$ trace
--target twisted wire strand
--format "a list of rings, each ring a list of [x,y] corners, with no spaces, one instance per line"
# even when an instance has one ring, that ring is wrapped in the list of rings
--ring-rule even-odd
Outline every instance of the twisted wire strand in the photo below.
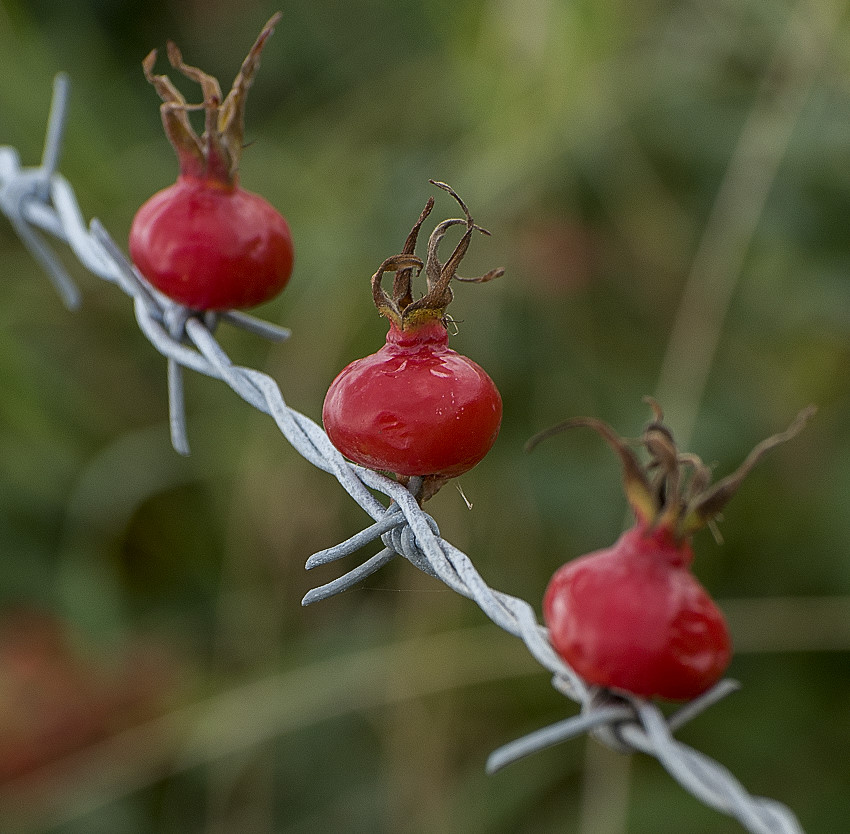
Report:
[[[553,675],[552,687],[580,705],[581,713],[505,745],[491,755],[487,766],[490,773],[521,757],[586,732],[616,750],[654,755],[677,782],[703,803],[735,818],[752,834],[803,834],[795,815],[778,801],[750,795],[727,768],[675,739],[672,732],[738,687],[733,681],[722,681],[707,693],[668,716],[650,701],[589,686],[556,654],[530,603],[489,587],[466,555],[441,537],[436,523],[419,505],[415,496],[421,484],[414,478],[408,486],[344,460],[317,423],[287,405],[275,380],[258,370],[235,365],[216,340],[213,332],[221,320],[271,340],[285,340],[290,331],[240,312],[201,316],[167,299],[147,284],[96,218],[87,227],[71,186],[57,171],[69,86],[66,75],[57,76],[42,165],[24,169],[14,148],[0,146],[0,207],[21,239],[46,272],[69,309],[79,304],[79,292],[41,232],[66,243],[80,262],[93,274],[118,286],[133,299],[137,323],[154,348],[168,360],[172,439],[179,452],[185,436],[180,375],[185,368],[223,381],[248,403],[271,417],[292,447],[314,466],[332,475],[375,522],[344,542],[312,555],[307,561],[307,570],[351,555],[379,538],[384,547],[357,567],[308,593],[302,602],[306,605],[348,589],[398,555],[474,602],[499,627],[522,640],[536,660]],[[390,499],[386,505],[375,496],[375,491]]]

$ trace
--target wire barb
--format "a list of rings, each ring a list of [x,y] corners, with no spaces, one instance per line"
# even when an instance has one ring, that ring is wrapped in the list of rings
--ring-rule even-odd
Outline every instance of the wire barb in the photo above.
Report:
[[[731,772],[718,763],[673,738],[673,731],[737,687],[733,681],[723,681],[703,697],[666,718],[655,705],[637,698],[611,698],[611,694],[589,686],[556,654],[530,603],[488,587],[468,556],[440,537],[436,522],[419,507],[415,478],[406,486],[381,474],[347,462],[317,423],[287,405],[275,380],[260,371],[235,365],[215,339],[214,330],[220,320],[273,340],[287,339],[288,330],[235,311],[208,318],[174,304],[148,285],[97,220],[85,225],[71,186],[56,171],[67,100],[68,82],[61,75],[54,88],[54,102],[42,166],[22,169],[15,149],[0,146],[0,209],[8,217],[23,242],[50,277],[68,307],[74,307],[80,296],[55,254],[39,236],[39,230],[68,244],[81,263],[92,273],[114,284],[133,299],[137,324],[156,350],[167,358],[172,375],[171,416],[176,446],[186,440],[179,377],[184,368],[222,380],[249,404],[272,417],[289,444],[310,463],[331,474],[375,522],[345,542],[309,557],[308,570],[349,555],[380,537],[385,547],[358,567],[304,597],[306,605],[351,587],[399,554],[458,593],[474,601],[494,624],[520,638],[537,661],[553,675],[552,687],[583,707],[580,714],[496,750],[487,762],[490,773],[527,754],[587,731],[614,749],[636,750],[656,757],[676,781],[705,804],[735,818],[752,834],[801,834],[802,830],[792,812],[780,803],[748,794]],[[376,498],[375,491],[390,499],[386,505]]]
[[[49,277],[67,309],[77,309],[81,300],[80,292],[59,259],[34,229],[31,211],[34,206],[50,204],[52,186],[56,179],[56,171],[60,157],[68,106],[70,83],[66,74],[60,72],[54,80],[53,93],[41,166],[21,169],[17,153],[12,148],[1,148],[4,158],[0,164],[0,173],[5,169],[5,175],[0,178],[0,209],[7,217],[21,240]]]
[[[349,589],[388,563],[397,555],[401,555],[422,571],[433,576],[437,575],[423,552],[417,545],[415,535],[405,517],[395,502],[391,502],[383,518],[354,536],[335,546],[315,553],[306,561],[305,568],[309,570],[352,554],[367,544],[380,538],[385,546],[380,552],[360,565],[332,581],[309,591],[301,601],[304,606],[330,597]],[[423,488],[423,477],[411,477],[405,488],[415,500]],[[422,513],[433,535],[440,537],[436,521],[426,513]]]

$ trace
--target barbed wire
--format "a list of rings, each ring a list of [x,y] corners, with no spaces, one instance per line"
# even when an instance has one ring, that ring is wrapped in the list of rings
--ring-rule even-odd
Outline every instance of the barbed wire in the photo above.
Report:
[[[307,570],[351,555],[380,538],[384,549],[341,576],[308,592],[301,602],[306,606],[348,589],[399,555],[458,593],[474,601],[494,624],[522,640],[535,659],[552,674],[552,687],[581,706],[578,714],[505,745],[490,755],[486,769],[491,773],[522,757],[588,732],[604,744],[622,753],[641,752],[655,757],[678,783],[706,805],[735,818],[752,834],[803,834],[795,815],[780,802],[749,794],[728,768],[674,738],[673,732],[738,687],[737,683],[728,679],[667,716],[651,701],[587,685],[555,652],[530,603],[489,587],[466,555],[441,537],[435,520],[420,508],[416,498],[422,479],[411,479],[407,487],[381,474],[348,462],[333,446],[320,425],[287,405],[275,380],[260,371],[234,364],[214,337],[215,329],[222,321],[272,340],[284,340],[290,331],[241,312],[206,314],[186,309],[159,293],[145,281],[97,219],[86,226],[73,189],[57,170],[70,89],[67,75],[56,76],[42,163],[36,167],[22,167],[16,149],[0,146],[0,206],[23,243],[48,275],[65,304],[73,310],[80,302],[80,292],[42,234],[64,241],[89,272],[120,287],[133,300],[137,324],[156,350],[167,358],[170,419],[173,446],[178,452],[188,453],[181,374],[188,369],[223,381],[249,404],[270,416],[295,450],[316,467],[332,475],[375,523],[338,545],[312,555],[306,562]],[[388,505],[380,502],[373,491],[388,497]]]

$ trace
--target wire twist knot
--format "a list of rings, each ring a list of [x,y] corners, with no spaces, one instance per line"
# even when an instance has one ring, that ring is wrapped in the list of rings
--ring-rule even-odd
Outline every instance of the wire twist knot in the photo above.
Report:
[[[582,715],[593,715],[603,712],[609,717],[614,710],[621,710],[627,714],[620,718],[607,718],[605,723],[600,724],[589,730],[589,734],[605,746],[619,753],[628,754],[636,752],[637,748],[626,739],[623,729],[626,724],[639,724],[639,718],[637,712],[628,700],[606,689],[592,686],[589,690],[590,696],[582,705]]]
[[[436,577],[437,573],[431,565],[426,555],[418,545],[415,535],[408,522],[405,520],[400,524],[381,536],[383,543],[403,557],[420,570],[431,576]],[[423,513],[425,519],[435,536],[440,537],[439,529],[435,520],[428,513]]]

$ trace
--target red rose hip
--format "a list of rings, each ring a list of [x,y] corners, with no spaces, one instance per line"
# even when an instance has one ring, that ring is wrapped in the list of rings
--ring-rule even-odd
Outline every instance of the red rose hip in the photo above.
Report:
[[[132,259],[150,284],[174,300],[195,310],[218,310],[252,307],[272,298],[288,284],[293,264],[293,246],[287,221],[263,198],[238,186],[238,167],[242,149],[245,98],[259,64],[259,55],[279,16],[275,14],[258,37],[228,95],[223,101],[217,80],[184,62],[177,47],[169,42],[168,53],[171,65],[203,87],[206,131],[199,138],[189,122],[187,111],[192,109],[166,76],[154,76],[155,50],[143,62],[145,74],[164,102],[161,108],[163,124],[179,158],[180,174],[176,183],[152,196],[138,211],[130,229],[129,246]]]
[[[695,698],[719,680],[731,659],[731,640],[722,614],[689,569],[690,547],[670,540],[665,531],[637,527],[625,532],[614,546],[573,560],[560,568],[553,577],[544,596],[543,610],[553,646],[587,682],[647,697],[657,696],[677,701]]]
[[[598,431],[618,453],[623,465],[625,489],[637,521],[612,547],[582,556],[562,566],[553,576],[544,595],[543,613],[553,647],[579,675],[592,684],[645,697],[685,700],[696,698],[720,680],[731,658],[732,644],[722,613],[690,570],[692,559],[691,536],[720,512],[752,468],[767,451],[798,434],[814,410],[803,410],[788,430],[759,443],[736,472],[711,486],[709,469],[694,455],[680,453],[656,403],[652,403],[656,416],[640,440],[652,458],[644,468],[628,444],[607,425],[590,418],[577,418],[546,431],[531,440],[528,447],[564,428],[586,425]]]
[[[442,323],[435,321],[407,333],[391,323],[385,346],[376,353],[352,363],[343,370],[329,389],[323,408],[323,421],[334,445],[348,457],[370,468],[392,471],[401,476],[438,475],[449,478],[462,474],[477,464],[490,449],[498,433],[502,411],[501,398],[492,380],[478,364],[447,347],[448,335]]]
[[[411,298],[411,276],[424,264],[413,255],[418,232],[434,203],[430,200],[408,238],[403,253],[384,262],[372,280],[374,298],[379,311],[391,321],[385,345],[376,353],[350,363],[330,385],[323,407],[323,423],[331,441],[349,459],[369,468],[391,472],[404,482],[413,475],[425,478],[422,501],[434,494],[444,482],[471,469],[486,455],[497,437],[502,413],[502,400],[494,383],[479,364],[449,348],[444,312],[452,297],[450,281],[459,279],[455,272],[467,248],[475,226],[463,202],[446,184],[434,183],[453,194],[464,210],[467,219],[444,221],[432,232],[425,266],[430,292],[416,302]],[[466,233],[445,265],[436,258],[439,243],[449,226],[466,223]],[[381,288],[381,281],[385,271],[395,271],[392,298]],[[475,281],[490,280],[503,272],[496,269]]]

